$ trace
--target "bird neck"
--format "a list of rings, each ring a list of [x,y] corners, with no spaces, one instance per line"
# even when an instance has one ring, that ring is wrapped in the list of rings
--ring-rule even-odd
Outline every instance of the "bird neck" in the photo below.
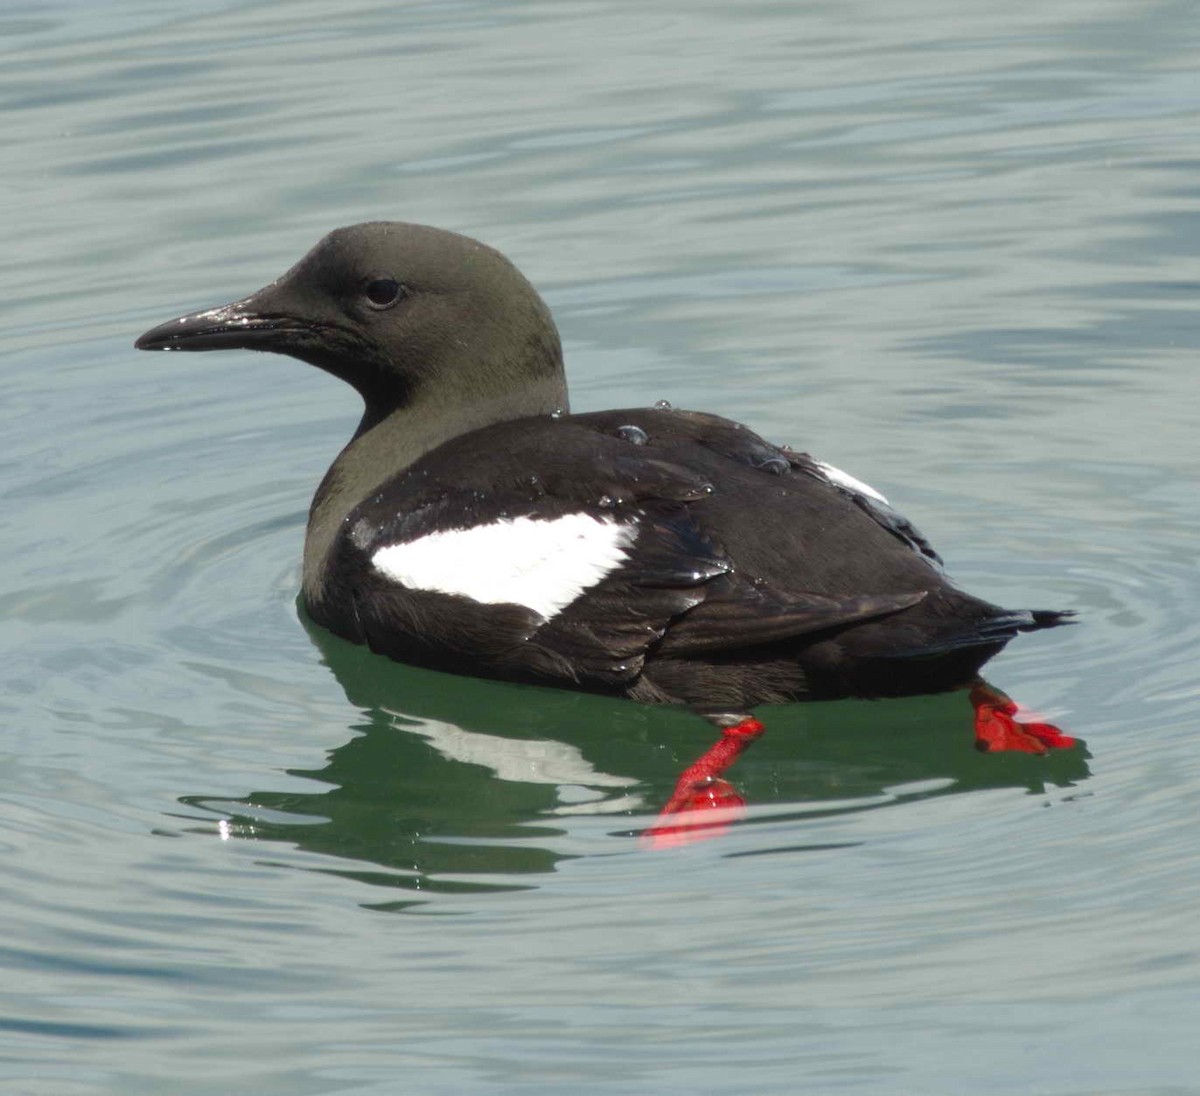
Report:
[[[358,429],[326,473],[311,503],[306,534],[303,570],[303,596],[310,603],[320,599],[325,561],[345,520],[355,506],[430,451],[452,438],[500,422],[567,409],[567,390],[560,371],[556,375],[539,378],[521,389],[462,401],[433,397],[419,398],[402,407],[387,409],[368,401]]]

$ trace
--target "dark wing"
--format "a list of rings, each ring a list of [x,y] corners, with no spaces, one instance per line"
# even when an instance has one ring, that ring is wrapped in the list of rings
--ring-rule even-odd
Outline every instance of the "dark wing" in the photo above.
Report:
[[[678,657],[735,650],[840,627],[894,612],[920,602],[924,592],[895,595],[834,597],[800,591],[780,591],[739,575],[733,561],[702,531],[689,507],[644,500],[637,510],[638,536],[625,562],[535,633],[533,644],[558,653],[595,680],[613,684],[631,682],[641,671],[644,658],[650,651]]]
[[[835,468],[810,456],[784,447],[783,451],[792,467],[804,474],[828,484],[851,500],[865,513],[900,541],[941,569],[943,560],[924,535],[906,518],[892,507],[881,495]]]
[[[583,416],[568,420],[528,420],[491,427],[445,445],[384,487],[350,514],[329,568],[328,595],[312,612],[317,620],[396,659],[498,677],[566,682],[594,688],[621,690],[635,682],[652,650],[676,656],[727,651],[838,628],[901,610],[923,599],[923,591],[868,596],[819,594],[776,587],[741,573],[715,535],[702,524],[703,504],[714,491],[704,472],[686,466],[674,453],[610,431],[608,418]],[[583,517],[607,531],[621,530],[619,551],[564,604],[548,607],[534,598],[493,601],[465,580],[427,589],[404,573],[384,573],[381,551],[479,527],[523,528],[541,537],[554,523]],[[525,578],[543,573],[547,587],[563,586],[572,561],[535,555],[520,562]],[[752,464],[781,459],[779,451],[728,423],[749,441]],[[719,437],[709,449],[728,456]],[[436,457],[436,476],[429,474],[429,462]],[[499,590],[521,588],[499,582]]]

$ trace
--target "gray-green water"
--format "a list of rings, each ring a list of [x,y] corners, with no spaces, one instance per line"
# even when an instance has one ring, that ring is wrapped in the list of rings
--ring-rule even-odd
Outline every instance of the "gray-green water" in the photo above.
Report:
[[[1200,765],[1195,740],[1200,448],[1196,445],[1200,200],[1200,19],[1192,5],[1157,3],[436,3],[61,3],[0,9],[3,367],[0,815],[0,1091],[17,1094],[782,1093],[1114,1095],[1200,1093]],[[1006,605],[1078,608],[1082,626],[1017,642],[990,668],[993,681],[1087,740],[1088,754],[978,756],[961,696],[772,709],[769,733],[734,770],[749,816],[724,837],[670,852],[646,852],[635,839],[708,734],[688,716],[600,699],[442,677],[391,665],[304,628],[294,607],[304,511],[319,476],[355,423],[355,397],[315,370],[269,355],[136,355],[131,339],[154,322],[258,288],[335,225],[377,217],[423,221],[478,235],[513,256],[557,312],[577,409],[669,400],[727,413],[849,469],[885,490],[939,545],[961,583]]]

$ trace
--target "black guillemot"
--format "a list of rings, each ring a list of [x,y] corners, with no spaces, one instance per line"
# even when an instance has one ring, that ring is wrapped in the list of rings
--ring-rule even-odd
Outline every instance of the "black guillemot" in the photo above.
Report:
[[[531,285],[501,253],[468,237],[425,226],[377,221],[334,230],[279,280],[243,300],[169,321],[141,335],[137,348],[165,350],[253,349],[289,354],[352,384],[366,404],[358,429],[324,476],[311,505],[304,552],[302,598],[310,617],[336,634],[397,660],[460,673],[622,695],[639,701],[688,704],[726,730],[725,752],[733,754],[761,728],[747,713],[761,703],[854,696],[881,697],[970,688],[980,748],[1038,751],[1073,743],[1049,724],[1017,721],[1013,704],[978,678],[979,669],[1016,634],[1063,623],[1069,613],[1004,610],[950,584],[932,547],[877,491],[805,453],[769,443],[736,421],[659,406],[570,415],[559,337],[548,309]],[[676,798],[711,783],[732,756],[688,776]]]

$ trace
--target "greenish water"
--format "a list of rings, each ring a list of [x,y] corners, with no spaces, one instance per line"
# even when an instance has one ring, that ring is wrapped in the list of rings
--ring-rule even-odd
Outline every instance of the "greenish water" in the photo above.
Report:
[[[1197,645],[1200,449],[1196,444],[1200,190],[1200,20],[1186,4],[774,4],[170,3],[11,5],[0,12],[5,248],[0,260],[3,374],[0,813],[0,1090],[22,1095],[696,1092],[1161,1096],[1200,1092],[1200,866]],[[964,586],[1007,605],[1079,609],[1080,627],[1021,640],[991,665],[990,679],[1088,744],[1046,759],[975,754],[961,696],[770,708],[767,734],[732,771],[748,815],[721,837],[666,852],[636,841],[708,734],[688,715],[592,697],[447,677],[390,664],[305,626],[295,606],[304,515],[314,484],[357,420],[354,395],[313,370],[270,355],[136,355],[132,338],[160,319],[242,295],[278,275],[331,226],[378,217],[429,222],[479,236],[507,252],[544,292],[561,324],[576,409],[670,401],[726,413],[848,469],[884,490],[935,542]]]

